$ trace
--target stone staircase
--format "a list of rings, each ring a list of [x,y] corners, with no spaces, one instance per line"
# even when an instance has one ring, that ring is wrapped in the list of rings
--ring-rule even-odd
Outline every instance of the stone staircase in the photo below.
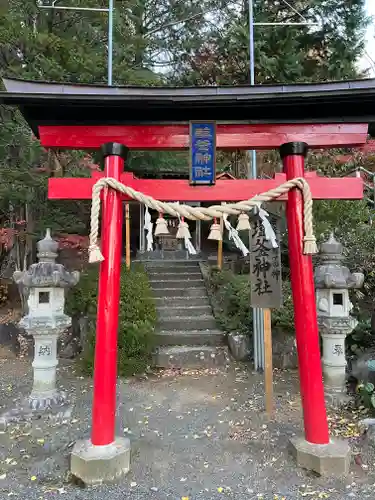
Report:
[[[225,347],[225,335],[218,329],[212,312],[200,267],[199,262],[195,261],[176,261],[172,262],[160,261],[147,262],[146,267],[153,292],[159,318],[159,327],[157,333],[157,346],[153,361],[155,366],[162,367],[177,367],[186,368],[197,367],[206,368],[225,364],[227,360],[227,351]]]

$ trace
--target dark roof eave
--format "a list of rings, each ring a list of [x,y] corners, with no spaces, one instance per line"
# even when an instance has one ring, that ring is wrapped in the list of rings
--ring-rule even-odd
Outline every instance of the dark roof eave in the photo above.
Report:
[[[0,92],[0,103],[19,107],[21,112],[36,134],[40,125],[114,125],[142,123],[185,123],[191,120],[211,119],[220,122],[279,123],[375,122],[375,79],[317,84],[304,84],[244,87],[199,87],[189,88],[151,87],[109,87],[62,84],[48,84],[4,79],[8,92]]]

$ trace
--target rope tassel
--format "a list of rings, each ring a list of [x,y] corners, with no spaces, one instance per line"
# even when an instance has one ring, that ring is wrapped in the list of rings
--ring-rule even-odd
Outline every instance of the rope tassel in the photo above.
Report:
[[[208,237],[208,240],[212,240],[221,241],[222,239],[221,229],[220,224],[217,223],[216,219],[214,219],[214,223],[212,224],[210,229],[210,233]]]
[[[307,254],[311,255],[319,253],[318,252],[318,247],[317,245],[315,236],[313,234],[309,236],[304,236],[303,240],[304,244],[304,253]]]
[[[96,244],[89,246],[89,263],[95,263],[104,261],[104,257],[98,245]]]
[[[182,217],[179,223],[178,228],[176,235],[176,238],[179,239],[191,238],[191,236],[188,224],[185,222],[183,218]]]
[[[240,213],[240,214],[238,217],[238,222],[236,228],[237,231],[249,231],[251,228],[250,221],[249,223],[249,218],[248,214],[244,213]]]
[[[312,254],[317,253],[317,245],[313,230],[312,199],[310,187],[304,178],[294,178],[273,189],[255,196],[250,199],[237,203],[221,205],[214,205],[210,207],[195,207],[174,203],[163,202],[141,193],[111,177],[99,179],[93,187],[92,196],[90,241],[89,251],[89,261],[93,263],[104,259],[98,246],[100,203],[101,205],[100,194],[103,188],[108,187],[117,191],[160,213],[166,213],[174,217],[184,217],[191,220],[209,220],[220,218],[225,214],[237,216],[244,212],[248,212],[261,203],[274,200],[287,193],[292,189],[298,188],[303,195],[304,209],[304,236],[303,241],[305,254]],[[209,239],[218,239],[210,236],[217,236],[222,239],[219,225],[215,221],[212,225]],[[165,220],[160,216],[157,222],[162,226],[158,229],[166,232],[155,232],[155,234],[169,234]]]
[[[155,236],[166,235],[170,234],[169,233],[169,232],[166,220],[164,218],[162,212],[161,214],[160,212],[159,217],[156,222]]]

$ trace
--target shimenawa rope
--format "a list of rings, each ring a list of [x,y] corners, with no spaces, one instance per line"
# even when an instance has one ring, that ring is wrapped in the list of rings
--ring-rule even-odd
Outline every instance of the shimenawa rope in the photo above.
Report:
[[[166,213],[175,217],[180,216],[192,220],[209,220],[222,217],[224,213],[230,215],[236,215],[252,210],[255,206],[259,207],[261,203],[270,201],[276,199],[290,190],[297,187],[301,192],[303,196],[304,206],[304,236],[303,241],[305,254],[313,254],[317,253],[316,239],[313,232],[312,199],[310,188],[305,179],[301,178],[292,179],[273,189],[255,196],[253,198],[236,203],[221,205],[215,205],[208,207],[194,207],[177,203],[162,202],[135,190],[110,177],[106,177],[99,180],[92,188],[91,224],[89,254],[89,263],[99,262],[105,260],[98,245],[99,220],[100,206],[100,192],[106,187],[116,190],[128,196],[150,208],[160,213]]]

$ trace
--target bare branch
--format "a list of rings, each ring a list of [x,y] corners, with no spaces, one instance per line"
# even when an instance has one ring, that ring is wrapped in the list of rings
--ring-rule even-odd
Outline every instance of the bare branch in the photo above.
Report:
[[[149,31],[147,32],[145,36],[149,36],[168,27],[170,27],[178,24],[187,22],[194,19],[205,15],[210,12],[212,11],[210,10],[205,12],[201,12],[181,20],[178,20],[172,21],[156,28]]]
[[[304,22],[308,22],[308,20],[296,9],[286,0],[282,0],[283,3],[287,5],[290,9],[300,17]]]

